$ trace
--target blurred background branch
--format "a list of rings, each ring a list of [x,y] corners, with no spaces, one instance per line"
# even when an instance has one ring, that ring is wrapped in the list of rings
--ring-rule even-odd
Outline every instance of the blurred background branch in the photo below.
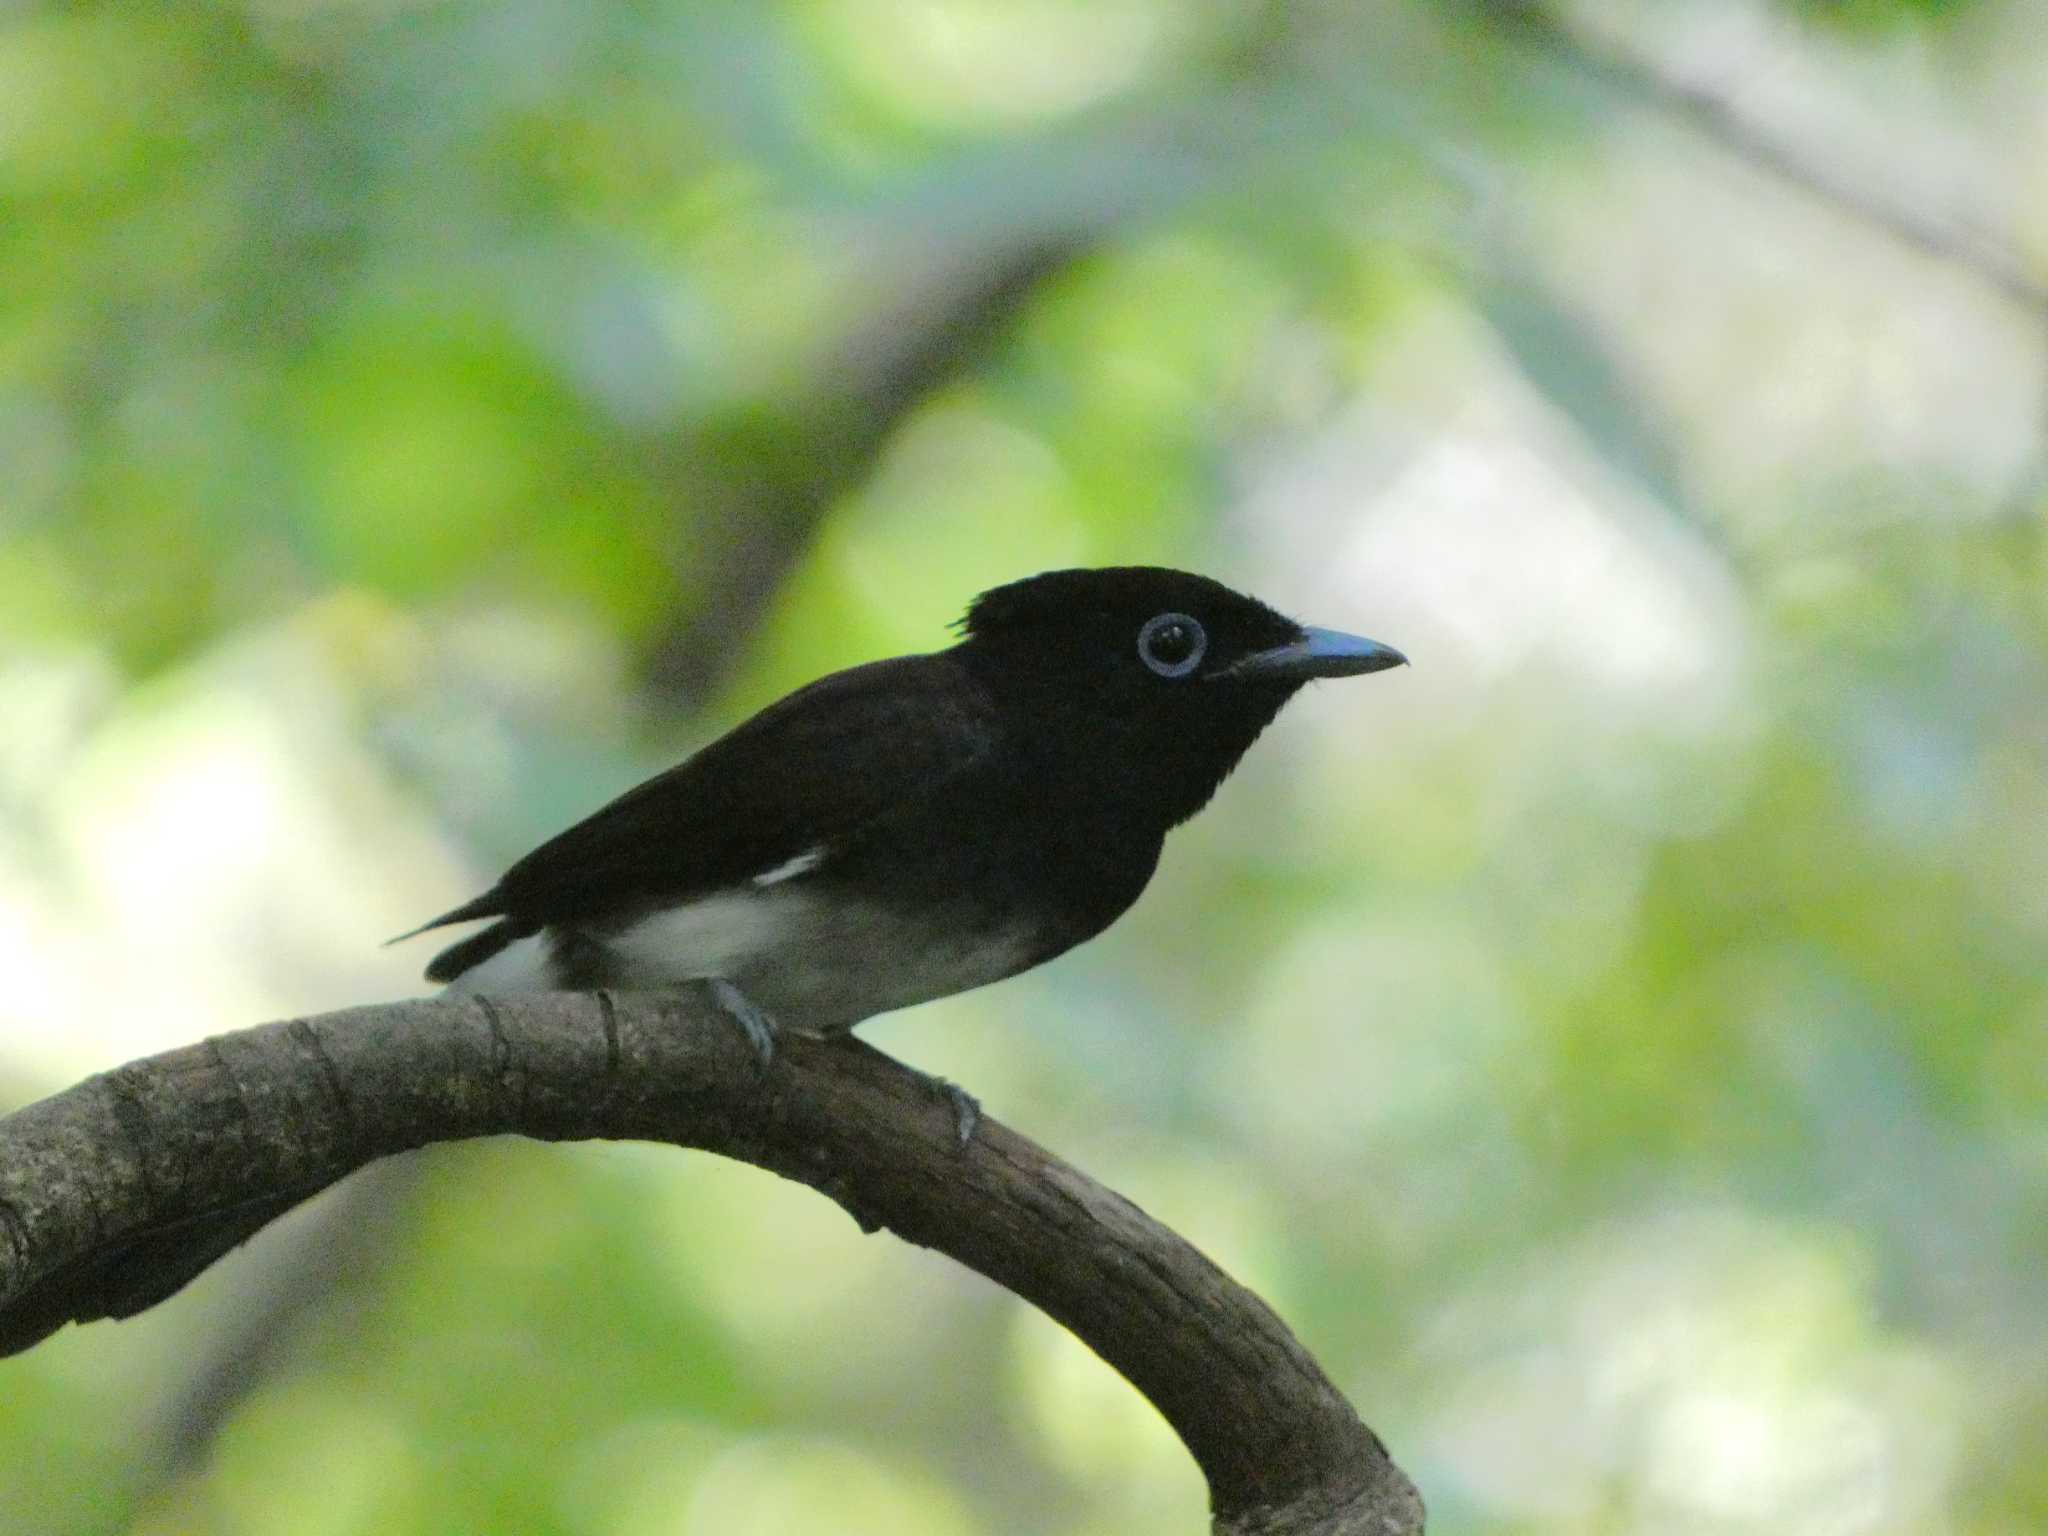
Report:
[[[1899,198],[1896,190],[1828,167],[1822,150],[1794,144],[1745,113],[1736,97],[1748,84],[1736,60],[1724,79],[1692,79],[1619,47],[1601,47],[1585,38],[1549,0],[1479,0],[1485,10],[1509,32],[1628,101],[1681,121],[1739,158],[1829,204],[1924,256],[1964,268],[2037,320],[2048,321],[2048,289],[2005,239],[1981,227],[1966,208],[1945,218]]]
[[[908,417],[935,393],[985,358],[1040,287],[1084,255],[1090,243],[1080,234],[1032,227],[1008,232],[1010,241],[960,240],[950,249],[923,250],[877,277],[882,300],[844,336],[787,424],[782,452],[753,453],[732,427],[689,432],[665,448],[664,475],[688,490],[687,501],[716,509],[688,556],[698,598],[657,633],[651,645],[649,680],[674,708],[701,708],[727,680],[776,593],[812,542],[817,524],[871,473],[876,459]],[[705,485],[702,476],[723,469],[727,482]]]

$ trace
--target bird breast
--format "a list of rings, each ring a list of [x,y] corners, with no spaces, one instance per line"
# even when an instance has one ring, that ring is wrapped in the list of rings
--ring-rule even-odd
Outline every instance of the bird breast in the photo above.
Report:
[[[1031,965],[1044,953],[1029,923],[965,919],[958,910],[912,910],[814,893],[795,881],[726,892],[640,915],[609,933],[589,934],[601,952],[602,984],[628,989],[659,989],[714,975],[732,982],[780,1024],[810,1034],[846,1029],[867,1017],[997,981]]]

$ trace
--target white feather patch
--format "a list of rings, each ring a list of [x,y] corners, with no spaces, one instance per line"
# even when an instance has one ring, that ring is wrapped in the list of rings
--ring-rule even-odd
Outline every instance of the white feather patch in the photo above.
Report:
[[[807,850],[766,871],[754,876],[751,883],[756,887],[768,887],[805,874],[818,867],[824,860],[826,849],[821,845]]]
[[[645,976],[644,985],[657,986],[694,978],[719,977],[734,979],[761,956],[799,952],[794,911],[785,895],[769,898],[731,892],[652,912],[606,940],[606,949],[636,978]]]
[[[447,984],[446,991],[456,994],[489,994],[552,990],[557,984],[542,936],[534,935],[515,941],[480,963],[473,966]]]

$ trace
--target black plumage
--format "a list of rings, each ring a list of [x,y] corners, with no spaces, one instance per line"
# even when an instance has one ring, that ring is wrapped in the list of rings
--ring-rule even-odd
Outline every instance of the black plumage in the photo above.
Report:
[[[842,1031],[878,1012],[996,980],[1039,963],[1098,933],[1135,901],[1151,877],[1166,832],[1198,811],[1292,694],[1309,678],[1379,671],[1404,659],[1376,642],[1303,627],[1209,579],[1158,568],[1050,572],[985,593],[968,611],[959,643],[942,652],[859,665],[802,688],[520,859],[491,890],[425,926],[490,921],[434,958],[427,976],[462,990],[708,985],[766,1059],[776,1023],[821,1034]],[[300,1198],[294,1192],[148,1234],[49,1296],[33,1296],[0,1322],[0,1355],[25,1347],[68,1320],[129,1315],[162,1299]],[[973,1101],[951,1089],[963,1142],[976,1123]]]
[[[858,665],[805,686],[518,860],[490,891],[426,926],[489,918],[493,925],[441,952],[426,974],[465,990],[671,986],[716,977],[776,1022],[820,1034],[848,1028],[873,1014],[999,979],[1045,961],[1101,931],[1136,900],[1153,872],[1165,833],[1197,812],[1294,692],[1309,678],[1379,670],[1403,659],[1378,643],[1306,628],[1208,578],[1155,567],[1049,572],[987,592],[968,609],[959,643],[943,651]]]

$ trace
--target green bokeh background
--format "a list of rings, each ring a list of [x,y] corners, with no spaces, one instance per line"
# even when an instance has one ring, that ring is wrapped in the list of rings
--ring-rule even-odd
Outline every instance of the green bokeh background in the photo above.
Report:
[[[426,949],[378,942],[470,894],[534,841],[798,682],[875,654],[934,647],[975,590],[1055,564],[1155,561],[1206,569],[1300,615],[1402,645],[1412,670],[1306,694],[1168,856],[1147,900],[1109,936],[1033,976],[870,1024],[870,1040],[949,1078],[1181,1230],[1270,1299],[1384,1435],[1447,1533],[2025,1533],[2048,1529],[2048,170],[2048,26],[2037,3],[1258,3],[1254,0],[254,1],[237,7],[0,6],[0,1105],[210,1031],[414,991]],[[653,1147],[445,1147],[327,1199],[138,1322],[72,1331],[0,1367],[0,1533],[1095,1536],[1203,1528],[1200,1479],[1149,1408],[1061,1331],[994,1288],[758,1172]]]

